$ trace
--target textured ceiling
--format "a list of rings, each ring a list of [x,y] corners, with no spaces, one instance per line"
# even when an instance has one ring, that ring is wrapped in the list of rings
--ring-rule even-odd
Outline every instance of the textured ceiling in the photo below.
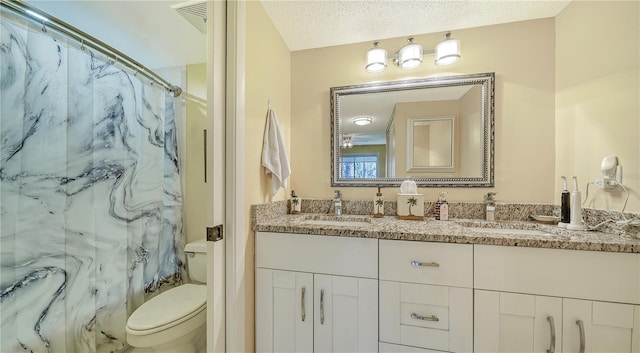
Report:
[[[359,0],[354,1],[340,0],[310,0],[288,1],[261,0],[262,5],[288,47],[291,51],[384,39],[452,30],[556,16],[570,1],[566,0],[539,0],[535,1],[517,0],[456,0],[442,1],[420,0]]]
[[[198,30],[170,6],[183,1],[165,0],[123,1],[95,0],[88,1],[66,0],[27,0],[28,3],[72,25],[106,43],[148,67],[154,69],[186,65],[187,64],[202,63],[206,61],[206,36]]]
[[[447,1],[413,0],[305,0],[294,1],[261,0],[263,6],[290,50],[295,51],[305,49],[439,32],[479,26],[555,16],[568,4],[569,0],[540,0],[536,1],[516,0],[451,0]],[[148,0],[124,1],[102,0],[28,0],[26,1],[100,39],[151,68],[159,68],[205,62],[205,36],[174,10],[170,6],[185,0]]]

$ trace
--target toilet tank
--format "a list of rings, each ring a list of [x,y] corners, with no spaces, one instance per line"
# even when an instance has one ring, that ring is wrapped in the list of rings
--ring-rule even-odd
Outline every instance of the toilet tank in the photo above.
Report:
[[[188,243],[185,246],[185,252],[189,276],[192,282],[201,283],[206,283],[207,257],[207,241],[204,239]]]

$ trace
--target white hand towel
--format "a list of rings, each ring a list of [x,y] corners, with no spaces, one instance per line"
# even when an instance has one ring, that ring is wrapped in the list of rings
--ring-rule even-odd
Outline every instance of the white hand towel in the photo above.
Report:
[[[271,174],[271,196],[275,195],[281,187],[287,188],[287,179],[290,175],[291,171],[286,150],[280,129],[276,114],[270,107],[267,114],[267,120],[265,128],[262,155],[262,165],[265,169],[267,175]]]

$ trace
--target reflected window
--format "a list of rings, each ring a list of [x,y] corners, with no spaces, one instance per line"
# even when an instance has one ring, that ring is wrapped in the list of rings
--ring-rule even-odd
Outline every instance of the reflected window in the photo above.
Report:
[[[378,174],[379,158],[377,154],[354,154],[350,155],[345,155],[340,157],[340,178],[362,179],[363,178],[377,178]]]

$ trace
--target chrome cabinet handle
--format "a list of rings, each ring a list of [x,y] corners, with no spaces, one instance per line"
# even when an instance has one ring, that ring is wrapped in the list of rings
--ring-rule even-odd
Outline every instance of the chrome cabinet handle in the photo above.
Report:
[[[425,263],[417,261],[411,261],[411,266],[416,267],[438,267],[440,266],[439,263],[433,262]]]
[[[415,313],[412,313],[411,316],[412,319],[422,320],[425,321],[429,321],[438,322],[439,320],[439,318],[434,315],[429,316],[425,316],[419,315]]]
[[[306,318],[305,301],[305,294],[306,288],[304,287],[302,287],[301,294],[301,318],[302,322],[304,322]]]
[[[323,325],[325,320],[324,315],[324,290],[321,290],[320,293],[320,321],[321,325]]]
[[[550,331],[551,335],[550,340],[550,348],[545,351],[548,353],[555,353],[555,346],[556,342],[555,327],[554,318],[551,316],[547,316],[547,321],[549,322],[550,326]]]
[[[577,320],[576,323],[578,325],[580,332],[580,344],[579,353],[585,353],[585,344],[586,346],[585,340],[585,336],[584,325],[582,320]]]

